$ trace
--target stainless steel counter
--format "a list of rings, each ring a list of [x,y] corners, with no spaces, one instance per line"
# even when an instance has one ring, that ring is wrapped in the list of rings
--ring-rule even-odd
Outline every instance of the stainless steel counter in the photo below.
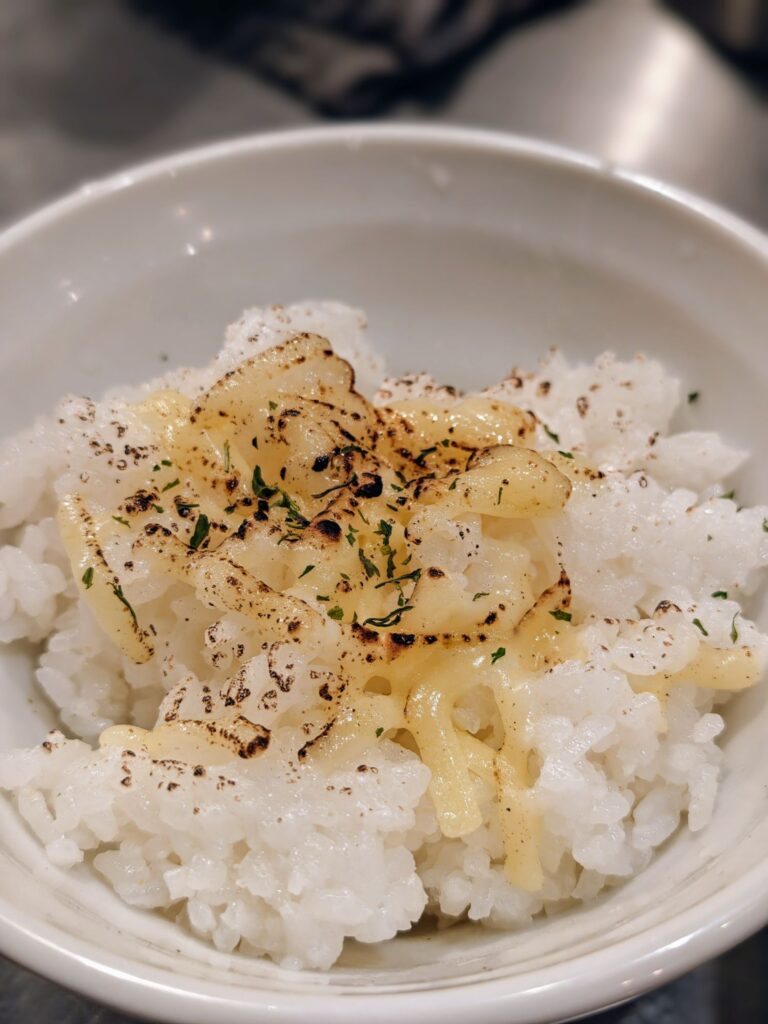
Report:
[[[704,194],[768,228],[768,68],[741,67],[722,56],[665,5],[647,0],[589,0],[561,7],[500,36],[458,73],[442,76],[423,95],[400,102],[387,116],[397,119],[450,121],[503,129],[555,140]],[[4,0],[0,7],[0,222],[8,222],[84,181],[157,154],[224,136],[320,121],[299,102],[240,68],[211,57],[138,14],[131,0]],[[768,1018],[768,988],[764,969],[768,939],[763,935],[632,1007],[599,1017],[603,1022],[761,1023]],[[126,1020],[39,979],[5,961],[0,961],[0,1023],[113,1024]]]
[[[645,0],[595,0],[565,6],[504,34],[456,77],[447,76],[425,96],[402,102],[388,115],[398,119],[433,119],[494,127],[552,139],[698,191],[768,227],[768,68],[743,71],[723,57],[663,4]],[[135,5],[121,0],[5,0],[0,7],[0,221],[9,221],[82,181],[163,152],[230,135],[319,121],[300,102],[243,70],[212,58],[135,13]]]

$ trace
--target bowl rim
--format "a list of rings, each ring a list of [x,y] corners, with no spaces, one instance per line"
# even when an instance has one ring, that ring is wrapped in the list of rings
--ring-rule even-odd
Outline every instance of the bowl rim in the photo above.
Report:
[[[768,864],[757,864],[714,894],[653,929],[628,938],[606,948],[569,959],[567,974],[556,964],[516,976],[480,978],[428,988],[344,993],[332,989],[294,992],[271,989],[259,978],[249,988],[184,976],[181,981],[167,969],[137,964],[127,957],[109,953],[82,939],[73,939],[51,923],[29,921],[15,905],[0,897],[0,952],[21,965],[82,994],[131,1013],[178,1024],[203,1024],[214,1017],[229,1024],[269,1020],[298,1024],[311,1012],[317,1024],[356,1024],[362,1011],[373,1024],[394,1020],[463,1024],[468,1013],[488,1024],[503,1024],[512,1020],[529,1024],[569,1018],[618,1004],[669,981],[755,932],[768,921]],[[682,189],[559,144],[504,132],[449,125],[393,124],[306,127],[239,136],[172,153],[91,181],[4,228],[0,233],[0,259],[12,256],[13,247],[58,221],[124,190],[207,164],[282,149],[365,145],[398,146],[413,144],[533,160],[616,183],[648,201],[669,206],[697,221],[703,220],[724,239],[737,242],[768,265],[768,235],[719,205]]]

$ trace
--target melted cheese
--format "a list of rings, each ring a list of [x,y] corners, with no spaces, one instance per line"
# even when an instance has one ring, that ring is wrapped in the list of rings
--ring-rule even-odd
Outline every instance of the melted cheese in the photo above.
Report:
[[[570,613],[570,587],[564,572],[549,588],[535,585],[530,556],[514,533],[519,524],[560,513],[579,479],[601,476],[572,458],[531,450],[534,417],[498,399],[473,398],[445,407],[424,399],[376,409],[354,390],[353,370],[317,335],[300,335],[241,364],[194,402],[167,388],[146,398],[134,411],[154,436],[158,462],[138,493],[126,496],[117,510],[91,507],[77,493],[63,499],[59,527],[83,598],[122,654],[136,662],[151,662],[156,625],[122,569],[105,555],[117,512],[128,527],[135,556],[210,613],[236,616],[258,652],[301,651],[305,663],[321,665],[322,685],[296,702],[275,690],[267,726],[241,713],[242,674],[248,666],[235,660],[220,714],[204,722],[170,713],[151,731],[120,725],[104,732],[103,745],[142,746],[152,755],[205,764],[258,755],[269,746],[270,729],[284,721],[301,725],[306,740],[295,756],[331,766],[361,756],[377,738],[389,737],[416,749],[431,772],[430,793],[445,836],[464,837],[484,822],[475,779],[494,787],[509,882],[533,892],[542,886],[537,816],[532,802],[525,735],[526,692],[545,671],[568,659],[583,657]],[[506,554],[494,592],[476,594],[461,569],[431,564],[424,554],[432,536],[449,523],[472,555],[469,519]],[[637,688],[660,690],[688,679],[720,689],[737,689],[754,681],[757,669],[746,650],[726,652],[703,648],[695,663],[673,677],[637,679]],[[480,684],[491,689],[504,730],[499,748],[455,725],[455,704]]]

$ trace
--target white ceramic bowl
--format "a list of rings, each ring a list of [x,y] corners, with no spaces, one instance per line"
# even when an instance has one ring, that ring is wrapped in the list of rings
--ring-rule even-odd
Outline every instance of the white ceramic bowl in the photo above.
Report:
[[[425,368],[465,386],[495,379],[514,362],[528,363],[553,343],[574,356],[590,356],[608,346],[625,355],[639,348],[660,356],[702,394],[696,410],[699,424],[723,429],[759,456],[739,486],[745,498],[767,497],[759,466],[768,448],[768,364],[762,355],[768,332],[768,240],[736,219],[698,200],[551,146],[499,135],[446,128],[389,127],[312,130],[233,141],[162,160],[91,186],[27,219],[0,236],[0,432],[14,430],[68,389],[96,393],[111,383],[141,380],[171,363],[205,361],[219,343],[223,326],[247,304],[333,296],[367,308],[373,334],[396,369]],[[573,1016],[630,998],[736,943],[768,920],[768,782],[766,686],[742,696],[728,710],[725,776],[714,822],[702,835],[677,835],[642,876],[584,908],[509,934],[464,927],[403,937],[380,947],[353,946],[333,971],[289,975],[269,963],[216,954],[169,923],[127,908],[86,868],[65,875],[49,866],[7,802],[0,804],[0,949],[44,975],[138,1015],[186,1024],[392,1022],[543,1022]],[[52,716],[32,687],[29,659],[22,651],[2,652],[0,748],[39,741]]]

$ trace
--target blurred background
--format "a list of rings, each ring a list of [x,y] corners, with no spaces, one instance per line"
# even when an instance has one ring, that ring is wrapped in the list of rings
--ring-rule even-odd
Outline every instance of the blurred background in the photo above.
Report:
[[[6,224],[62,193],[129,164],[178,149],[237,134],[349,119],[449,122],[506,130],[559,142],[643,174],[699,192],[768,230],[768,0],[181,0],[0,0],[0,224]],[[626,1007],[592,1018],[601,1024],[763,1024],[768,1021],[768,932],[678,981]],[[0,1023],[8,1024],[125,1024],[128,1018],[95,1006],[0,959]]]

